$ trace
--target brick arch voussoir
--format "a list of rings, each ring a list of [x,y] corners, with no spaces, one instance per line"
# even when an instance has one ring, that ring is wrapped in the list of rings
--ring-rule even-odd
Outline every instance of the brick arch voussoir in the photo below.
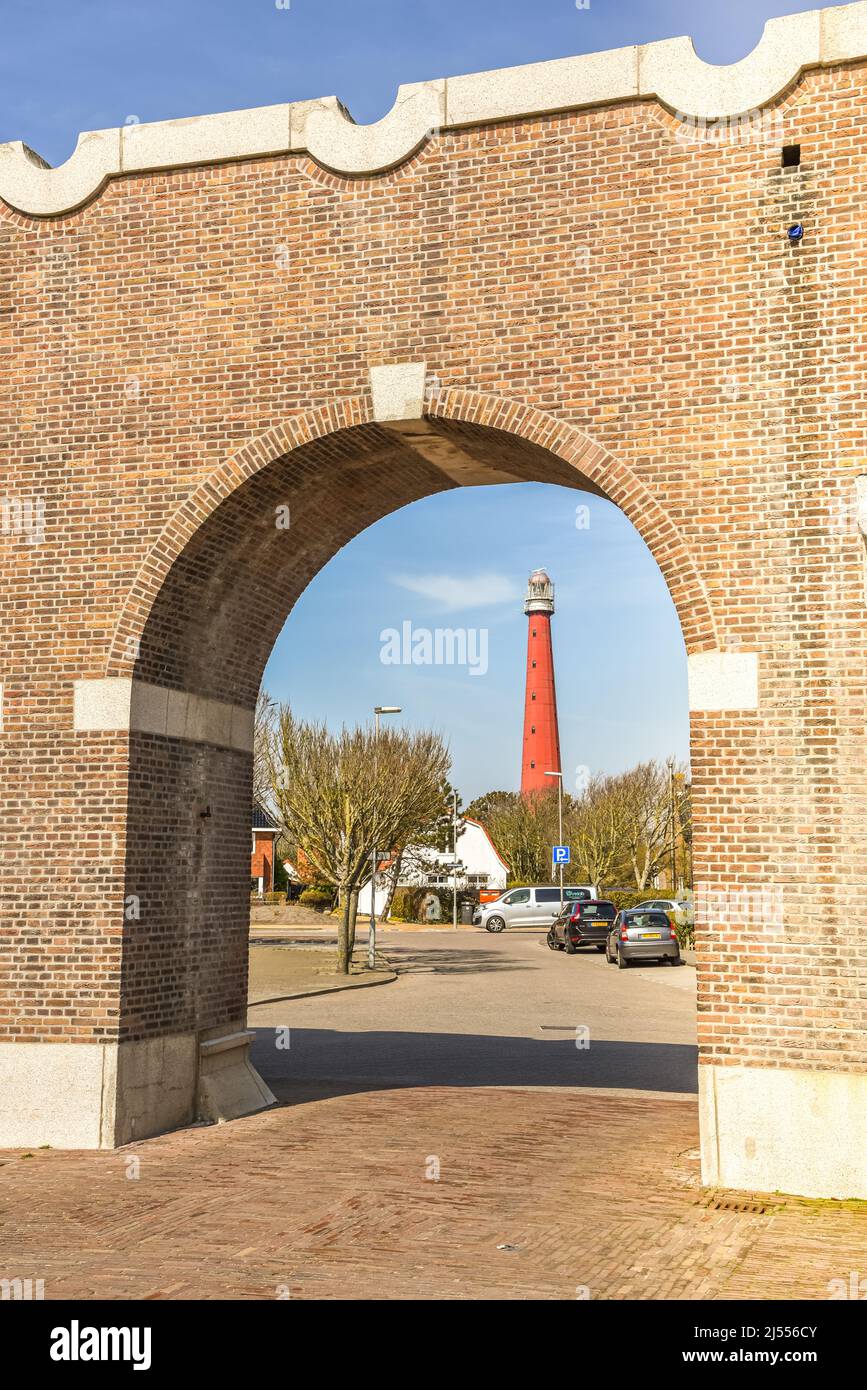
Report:
[[[562,458],[592,482],[625,513],[649,547],[665,579],[677,611],[689,653],[718,647],[716,626],[706,589],[677,527],[640,479],[625,465],[574,425],[529,405],[463,388],[440,388],[426,402],[429,417],[478,425],[514,435]],[[114,633],[106,665],[107,676],[130,675],[135,665],[137,648],[156,598],[180,554],[221,503],[258,471],[303,445],[333,433],[373,422],[370,396],[352,396],[299,413],[252,440],[201,482],[169,520],[143,563],[126,600]]]
[[[369,397],[348,397],[299,413],[250,441],[204,479],[170,518],[142,565],[128,596],[114,632],[106,666],[106,676],[131,675],[137,659],[137,642],[141,639],[154,603],[173,566],[195,534],[225,500],[251,477],[271,463],[307,443],[342,430],[371,422],[372,416]]]
[[[676,524],[638,476],[630,468],[578,428],[568,422],[532,406],[464,389],[444,388],[434,395],[428,412],[431,416],[485,426],[518,436],[562,458],[593,483],[626,515],[647,545],[665,579],[679,618],[688,653],[718,649],[717,626],[704,582]]]

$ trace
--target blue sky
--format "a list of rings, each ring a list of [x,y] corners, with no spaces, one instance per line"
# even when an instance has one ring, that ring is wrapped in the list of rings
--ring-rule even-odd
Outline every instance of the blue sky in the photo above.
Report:
[[[617,507],[602,499],[542,483],[454,490],[414,504],[369,528],[332,559],[297,602],[269,661],[265,682],[270,692],[290,699],[298,714],[350,722],[364,719],[375,704],[400,705],[409,724],[437,728],[448,738],[454,757],[454,780],[466,800],[491,788],[515,789],[519,780],[527,631],[523,602],[529,572],[543,564],[554,579],[556,610],[553,625],[563,767],[567,789],[575,790],[577,767],[617,770],[649,756],[686,755],[688,734],[685,655],[679,623],[664,581],[646,546]],[[411,622],[413,629],[484,629],[487,633],[487,672],[472,676],[469,666],[382,664],[382,633]]]
[[[687,755],[686,661],[679,625],[663,580],[640,538],[616,508],[598,499],[542,484],[456,491],[417,503],[371,528],[328,564],[294,607],[270,660],[265,683],[303,714],[349,724],[364,719],[375,703],[401,704],[408,723],[442,729],[453,749],[453,777],[466,799],[492,787],[515,787],[518,781],[526,627],[521,601],[529,570],[544,564],[556,583],[555,647],[565,784],[574,785],[576,767],[616,770],[648,756]],[[586,9],[569,0],[293,0],[85,0],[2,0],[4,42],[0,52],[0,141],[22,139],[54,165],[71,154],[79,131],[334,94],[362,121],[376,120],[390,108],[399,84],[688,34],[706,62],[733,63],[754,48],[766,18],[819,7],[807,0],[732,0],[703,7],[681,0],[592,0]],[[407,621],[416,628],[465,627],[488,632],[488,671],[478,677],[457,666],[388,666],[381,663],[381,631]],[[576,530],[576,505],[589,506],[589,528]]]

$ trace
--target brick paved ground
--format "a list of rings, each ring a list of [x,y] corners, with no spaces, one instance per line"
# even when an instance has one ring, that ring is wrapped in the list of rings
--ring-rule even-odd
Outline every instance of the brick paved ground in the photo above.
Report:
[[[550,1090],[464,1088],[401,1089],[318,1098],[218,1128],[191,1129],[112,1153],[0,1155],[0,1276],[44,1278],[46,1298],[273,1298],[284,1287],[293,1298],[574,1298],[584,1284],[593,1298],[826,1298],[828,1280],[864,1267],[867,1221],[864,1210],[787,1199],[763,1212],[715,1209],[698,1185],[696,1109],[693,1101],[626,1098]],[[440,1182],[426,1180],[424,1168],[434,1154],[440,1162]],[[141,1159],[138,1180],[125,1176],[132,1156]]]

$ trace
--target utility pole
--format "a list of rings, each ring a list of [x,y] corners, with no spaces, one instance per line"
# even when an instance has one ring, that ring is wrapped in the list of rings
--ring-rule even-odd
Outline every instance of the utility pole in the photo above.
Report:
[[[376,878],[378,863],[378,853],[375,844],[371,854],[371,883],[370,887],[371,895],[368,944],[368,969],[375,970],[376,934],[376,915],[375,902]],[[374,784],[375,782],[377,764],[376,757],[380,726],[380,716],[384,714],[396,714],[401,712],[401,707],[376,706],[374,710],[375,726],[374,749]]]

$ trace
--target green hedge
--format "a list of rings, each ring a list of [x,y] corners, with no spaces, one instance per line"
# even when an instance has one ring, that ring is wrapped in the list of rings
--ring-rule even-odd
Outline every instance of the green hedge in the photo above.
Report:
[[[333,887],[325,885],[311,885],[299,895],[298,901],[303,905],[323,911],[330,909],[334,902],[336,894]]]
[[[664,890],[656,890],[651,887],[640,891],[632,889],[615,889],[603,891],[602,898],[612,902],[619,910],[627,910],[649,900],[665,898],[671,896]],[[694,945],[694,926],[690,923],[682,923],[675,920],[673,923],[681,949],[692,949]]]

